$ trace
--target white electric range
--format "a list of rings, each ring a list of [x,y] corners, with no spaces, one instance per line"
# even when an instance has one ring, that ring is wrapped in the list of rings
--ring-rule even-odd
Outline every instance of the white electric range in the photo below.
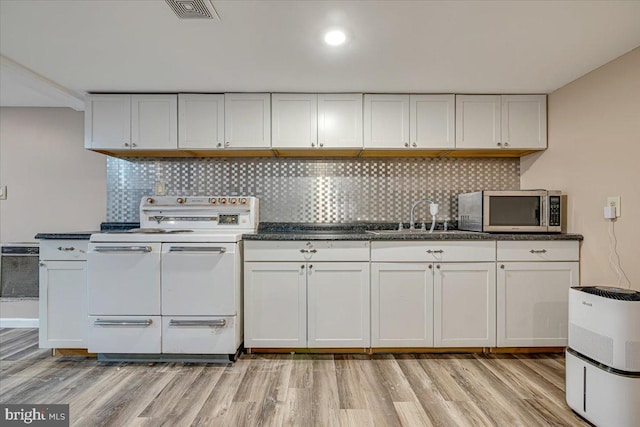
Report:
[[[201,360],[213,355],[226,355],[234,359],[242,343],[242,234],[255,232],[258,226],[259,204],[256,197],[228,196],[191,197],[187,196],[154,196],[142,198],[140,205],[140,228],[124,232],[92,234],[87,255],[87,278],[89,323],[88,349],[104,360]]]

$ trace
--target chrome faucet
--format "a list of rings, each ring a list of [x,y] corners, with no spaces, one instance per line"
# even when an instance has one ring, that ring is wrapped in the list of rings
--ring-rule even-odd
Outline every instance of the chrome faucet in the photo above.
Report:
[[[437,214],[437,207],[438,205],[429,199],[425,198],[426,199],[421,199],[415,202],[412,206],[410,216],[410,224],[409,229],[414,231],[415,227],[415,220],[414,222],[415,215],[415,211],[416,207],[423,203],[429,203],[430,205],[430,211],[433,217]],[[435,208],[432,208],[433,205],[435,205]]]

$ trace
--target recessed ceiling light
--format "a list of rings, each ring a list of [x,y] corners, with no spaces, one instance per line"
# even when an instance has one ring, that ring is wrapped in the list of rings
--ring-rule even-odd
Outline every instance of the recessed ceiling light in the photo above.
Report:
[[[328,44],[332,46],[337,46],[343,44],[346,40],[346,36],[344,32],[339,30],[334,30],[330,31],[325,34],[324,41]]]

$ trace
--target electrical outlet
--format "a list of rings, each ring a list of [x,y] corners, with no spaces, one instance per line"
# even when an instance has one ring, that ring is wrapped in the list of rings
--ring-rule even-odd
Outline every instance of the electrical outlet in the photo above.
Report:
[[[7,186],[0,186],[0,200],[6,200],[7,198]]]
[[[159,196],[163,196],[166,195],[166,183],[163,181],[156,181],[155,184],[155,195]]]
[[[615,208],[616,216],[616,217],[620,217],[621,215],[621,197],[619,196],[611,196],[607,198],[607,204],[606,206]]]

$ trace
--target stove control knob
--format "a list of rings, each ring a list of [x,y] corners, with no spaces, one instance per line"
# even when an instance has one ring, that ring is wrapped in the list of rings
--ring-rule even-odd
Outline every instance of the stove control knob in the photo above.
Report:
[[[225,204],[227,203],[227,199],[225,198],[221,198],[220,201],[221,204]]]
[[[235,204],[237,203],[237,199],[235,198],[231,198],[230,201],[231,204]]]
[[[150,197],[146,199],[146,201],[148,204],[152,204],[156,202],[155,201],[153,198]]]
[[[177,198],[177,200],[176,200],[178,204],[184,204],[185,202],[185,198]]]
[[[210,197],[209,202],[214,205],[217,204],[217,199],[215,198],[211,198]]]
[[[247,200],[246,198],[242,198],[240,202],[240,203],[244,205],[247,204]]]

